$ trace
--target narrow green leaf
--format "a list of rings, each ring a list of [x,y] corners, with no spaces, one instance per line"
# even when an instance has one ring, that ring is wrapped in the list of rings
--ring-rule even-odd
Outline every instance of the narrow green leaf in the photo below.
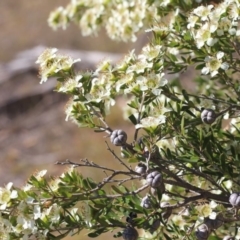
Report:
[[[93,238],[100,236],[101,234],[107,231],[105,228],[101,228],[97,230],[88,234],[88,237]]]
[[[184,116],[182,116],[181,123],[181,132],[184,136],[185,134],[184,125],[185,121]]]
[[[187,102],[189,101],[189,97],[186,91],[186,89],[185,91],[183,88],[182,93]]]
[[[125,193],[123,192],[122,192],[119,188],[114,185],[112,185],[111,188],[113,191],[117,193],[122,195],[123,194]]]
[[[133,114],[128,117],[131,122],[135,125],[137,124],[137,120]]]

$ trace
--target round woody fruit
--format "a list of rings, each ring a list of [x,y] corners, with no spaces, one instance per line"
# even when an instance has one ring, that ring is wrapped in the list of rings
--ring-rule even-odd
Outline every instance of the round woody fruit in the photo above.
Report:
[[[126,132],[125,132],[122,130],[115,130],[111,133],[110,137],[110,141],[116,146],[122,146],[126,143],[127,139],[127,135]]]
[[[216,120],[216,116],[215,112],[211,109],[204,109],[201,113],[201,118],[203,122],[207,124],[211,124]]]
[[[155,219],[153,222],[151,227],[150,230],[149,230],[152,235],[159,227],[160,225],[160,220],[159,219]]]
[[[199,226],[195,232],[195,234],[198,240],[207,240],[210,234],[210,232],[206,224],[203,224]]]
[[[124,240],[137,240],[138,236],[138,233],[136,229],[130,226],[127,226],[123,231],[122,235]]]
[[[161,173],[158,172],[158,171],[154,171],[150,173],[149,173],[146,178],[146,180],[150,187],[151,186],[153,188],[157,188],[161,186],[162,182],[162,177]]]
[[[240,207],[240,193],[232,193],[229,198],[229,200],[230,204],[234,207]]]
[[[152,207],[152,203],[150,198],[147,194],[146,196],[142,198],[141,203],[140,205],[144,208],[148,209]]]
[[[147,166],[143,163],[139,162],[141,163],[137,163],[139,164],[135,167],[135,171],[140,174],[142,174],[146,173]]]
[[[151,187],[150,191],[152,195],[156,196],[159,191],[162,195],[165,191],[165,186],[163,182],[162,182],[160,186],[157,188],[155,188]]]
[[[171,216],[172,212],[172,208],[167,207],[170,205],[168,202],[161,202],[160,205],[160,207],[164,209],[164,210],[161,214],[162,218],[165,220],[166,220]]]
[[[206,224],[208,228],[212,230],[212,229],[216,229],[220,227],[223,223],[223,221],[221,221],[221,220],[217,218],[215,219],[205,218],[204,220],[204,224]]]

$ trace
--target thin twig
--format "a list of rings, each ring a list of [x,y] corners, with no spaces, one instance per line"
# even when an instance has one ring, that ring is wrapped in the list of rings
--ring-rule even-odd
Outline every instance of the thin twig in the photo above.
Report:
[[[119,161],[120,163],[121,164],[127,168],[130,172],[133,172],[133,170],[124,163],[115,153],[112,149],[111,150],[107,142],[105,140],[105,142],[107,146],[107,150],[111,152],[110,153],[114,156],[113,157]]]
[[[223,103],[228,105],[232,107],[233,108],[235,108],[240,109],[240,106],[239,105],[230,103],[222,99],[215,98],[206,96],[207,95],[201,95],[197,96],[192,94],[187,93],[188,96],[191,96],[197,98],[210,100]]]
[[[106,133],[111,134],[112,132],[112,130],[108,125],[102,116],[102,115],[97,112],[91,104],[86,105],[90,107],[90,108],[93,112],[95,114],[105,127],[106,128],[102,128],[105,129],[105,132],[108,132]]]
[[[116,171],[107,167],[101,166],[100,166],[94,163],[90,163],[87,159],[82,159],[82,161],[87,161],[84,164],[78,163],[73,162],[67,159],[66,160],[62,162],[58,161],[54,164],[59,165],[73,165],[74,168],[79,167],[91,167],[100,169],[109,171],[114,172]]]

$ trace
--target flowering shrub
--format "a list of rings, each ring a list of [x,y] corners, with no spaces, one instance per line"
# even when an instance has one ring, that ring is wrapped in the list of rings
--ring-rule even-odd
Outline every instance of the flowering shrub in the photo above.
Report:
[[[68,235],[78,234],[83,229],[89,230],[88,237],[97,237],[103,233],[116,229],[115,237],[121,236],[125,239],[240,239],[239,225],[240,159],[240,88],[239,77],[240,65],[239,36],[240,4],[239,0],[210,1],[146,0],[93,0],[89,1],[73,0],[66,8],[60,7],[49,16],[49,25],[55,29],[60,27],[66,28],[70,22],[78,23],[84,35],[95,34],[103,25],[112,39],[126,41],[136,41],[138,31],[152,32],[152,37],[139,54],[132,51],[116,64],[106,60],[99,64],[93,72],[75,72],[73,66],[77,60],[58,54],[57,49],[46,49],[37,59],[40,69],[41,84],[53,76],[58,80],[56,91],[69,95],[70,99],[66,109],[66,119],[74,122],[80,127],[92,128],[96,133],[105,132],[111,138],[105,143],[113,158],[123,166],[124,170],[113,169],[107,166],[102,166],[84,158],[78,163],[67,160],[56,164],[69,165],[68,169],[58,178],[53,179],[49,182],[45,177],[46,171],[42,171],[30,177],[26,186],[20,189],[15,188],[11,183],[4,188],[0,188],[0,239],[61,239]],[[111,106],[115,105],[116,99],[123,96],[127,98],[124,115],[128,117],[135,129],[134,135],[130,137],[121,129],[113,130],[106,120],[106,115],[111,114]],[[188,80],[195,84],[195,92],[189,92],[181,86],[179,75],[190,68],[196,68],[196,77]],[[99,182],[82,176],[76,169],[85,166],[106,172],[106,177]],[[112,148],[113,144],[121,148],[121,154],[115,153]]]

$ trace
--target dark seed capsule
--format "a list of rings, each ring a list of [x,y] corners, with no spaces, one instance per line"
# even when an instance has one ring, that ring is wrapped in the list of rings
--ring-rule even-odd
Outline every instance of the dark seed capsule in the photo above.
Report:
[[[152,234],[159,228],[160,224],[160,220],[159,219],[155,219],[153,222],[153,223],[150,229],[150,233]]]
[[[161,214],[162,217],[165,221],[168,220],[169,216],[170,217],[172,213],[172,208],[168,208],[169,205],[171,205],[167,202],[161,202],[160,207],[163,208],[163,212]]]
[[[126,143],[127,139],[127,135],[126,132],[125,132],[122,130],[115,130],[111,133],[110,137],[110,141],[116,146],[122,146]]]
[[[139,164],[135,167],[135,171],[140,174],[142,174],[146,173],[147,166],[143,163],[137,163]]]
[[[204,224],[206,224],[208,228],[212,230],[212,229],[216,229],[220,227],[223,223],[223,221],[220,221],[222,220],[216,218],[216,219],[205,218],[204,220]]]
[[[210,234],[210,232],[206,224],[203,224],[199,226],[195,232],[195,234],[198,240],[207,240]]]
[[[122,235],[124,240],[136,240],[138,237],[138,233],[136,229],[130,226],[127,226],[123,231]]]
[[[134,218],[138,217],[136,216],[138,215],[134,212],[130,212],[129,215],[129,217]]]
[[[152,207],[152,203],[150,198],[147,194],[147,196],[143,197],[140,205],[144,208],[149,209]]]
[[[234,207],[240,207],[240,193],[232,193],[229,198],[229,200],[230,204]]]
[[[150,186],[154,188],[159,188],[157,187],[161,186],[162,182],[162,177],[161,173],[158,172],[158,171],[154,171],[150,173],[147,176],[146,180],[149,185]]]
[[[216,120],[216,116],[215,112],[211,109],[204,109],[201,114],[201,118],[203,122],[207,124],[211,124]]]

